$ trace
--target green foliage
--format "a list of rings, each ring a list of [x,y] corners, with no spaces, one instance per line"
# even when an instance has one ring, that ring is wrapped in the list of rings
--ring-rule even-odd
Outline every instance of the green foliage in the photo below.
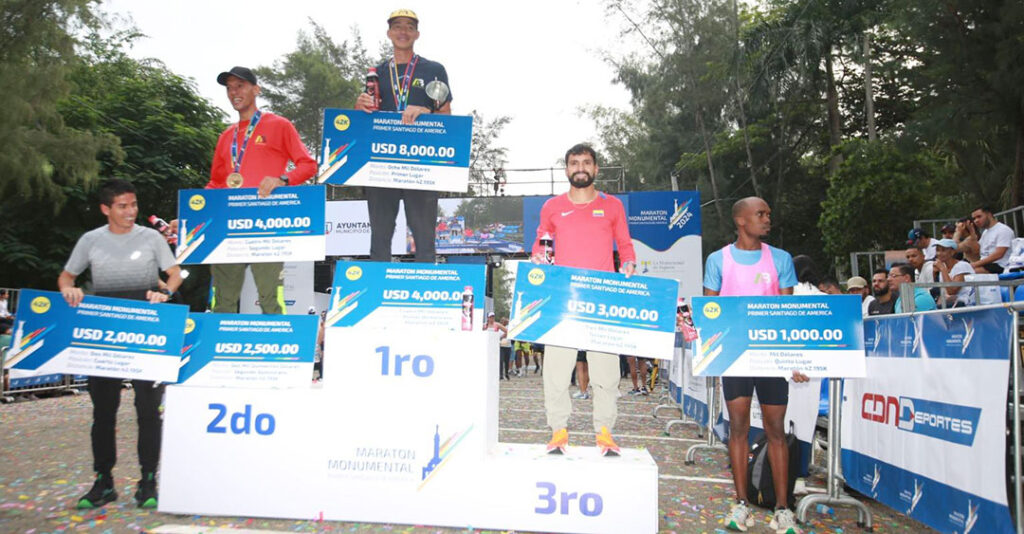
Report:
[[[95,154],[116,144],[111,137],[73,128],[66,124],[56,105],[69,92],[68,73],[79,63],[74,51],[76,40],[72,32],[76,29],[97,27],[98,22],[90,11],[93,2],[89,0],[4,0],[0,6],[0,125],[0,198],[15,198],[21,203],[38,202],[51,212],[66,200],[66,187],[85,187],[95,182],[100,170]],[[0,252],[15,252],[0,242]]]
[[[470,165],[470,174],[471,194],[484,194],[493,183],[493,171],[504,167],[507,162],[507,149],[497,144],[498,137],[511,120],[509,116],[499,116],[488,121],[474,109],[471,113],[473,118],[473,129],[471,142]],[[489,178],[486,173],[491,173]]]
[[[140,61],[128,57],[125,52],[135,35],[129,32],[105,40],[92,33],[84,43],[77,66],[68,72],[69,94],[57,106],[62,121],[70,128],[115,141],[91,157],[101,176],[122,178],[133,182],[138,191],[141,220],[154,213],[166,219],[175,218],[178,189],[202,187],[206,183],[217,137],[224,126],[222,113],[200,97],[192,83],[167,71],[166,67],[154,60]],[[18,224],[5,227],[0,233],[0,270],[6,285],[26,287],[51,288],[78,238],[83,232],[107,223],[99,210],[92,184],[64,184],[59,193],[68,200],[53,213],[36,202],[25,202],[19,197],[5,199],[0,205],[0,210]],[[194,269],[184,289],[198,306],[206,299],[205,269]]]
[[[318,154],[322,135],[323,109],[328,108],[351,108],[357,97],[362,91],[367,69],[372,66],[358,32],[353,29],[354,41],[336,43],[322,26],[310,19],[311,33],[300,31],[298,35],[296,49],[275,62],[273,66],[262,66],[255,69],[262,91],[262,96],[269,104],[269,109],[291,120],[306,145],[314,155]]]
[[[956,192],[956,183],[938,155],[929,151],[908,149],[892,143],[851,140],[843,144],[844,161],[838,173],[831,178],[826,198],[823,203],[819,222],[827,254],[842,257],[853,251],[883,250],[903,247],[909,220],[943,216],[936,200]]]

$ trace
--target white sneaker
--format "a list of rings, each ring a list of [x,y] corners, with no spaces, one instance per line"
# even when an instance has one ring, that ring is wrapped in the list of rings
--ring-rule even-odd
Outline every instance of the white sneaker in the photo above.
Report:
[[[772,529],[778,534],[802,534],[802,530],[797,525],[795,516],[793,511],[786,509],[776,510],[769,525],[770,529]]]
[[[732,505],[729,515],[725,519],[725,525],[728,529],[742,532],[746,532],[749,527],[753,526],[755,521],[747,505],[739,502]]]

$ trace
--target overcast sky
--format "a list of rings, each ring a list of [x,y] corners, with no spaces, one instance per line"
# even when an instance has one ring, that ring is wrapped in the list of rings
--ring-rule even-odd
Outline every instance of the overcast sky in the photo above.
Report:
[[[386,37],[386,18],[393,9],[411,8],[419,15],[421,35],[415,50],[422,56],[445,64],[453,93],[453,114],[469,114],[474,108],[487,119],[506,114],[512,118],[499,142],[508,149],[509,169],[553,166],[569,146],[581,141],[598,142],[593,121],[579,113],[579,107],[597,104],[625,109],[630,105],[627,91],[612,83],[613,69],[603,58],[608,52],[619,57],[635,40],[622,38],[621,31],[628,24],[620,14],[606,12],[600,0],[523,0],[516,2],[418,0],[391,5],[387,3],[310,0],[229,2],[213,0],[180,0],[165,2],[110,0],[104,4],[105,12],[130,16],[136,27],[148,37],[139,40],[132,52],[133,56],[160,58],[173,72],[195,80],[201,94],[233,116],[222,86],[216,84],[216,75],[234,65],[267,67],[295,48],[298,30],[309,29],[310,17],[321,25],[339,42],[350,39],[357,27],[372,58]],[[508,181],[548,180],[548,173],[511,173]],[[513,185],[509,193],[521,193]]]

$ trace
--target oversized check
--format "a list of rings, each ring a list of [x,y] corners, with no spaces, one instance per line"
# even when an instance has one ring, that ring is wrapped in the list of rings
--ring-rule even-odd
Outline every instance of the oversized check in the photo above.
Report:
[[[508,338],[517,340],[627,355],[671,360],[674,352],[675,324],[675,306],[678,284],[675,280],[641,276],[626,277],[616,273],[520,262],[516,276],[513,316],[509,324]]]
[[[180,190],[178,196],[179,242],[175,257],[180,264],[259,263],[296,261],[319,261],[325,258],[325,186],[292,186],[276,188],[273,194],[265,198],[257,197],[257,188]]]
[[[485,277],[485,267],[481,265],[365,262],[338,262],[335,269],[335,278],[325,324],[336,327],[363,326],[375,328],[398,328],[409,327],[463,330],[463,311],[472,308],[470,330],[482,330]]]
[[[693,359],[693,375],[699,376],[789,377],[795,369],[811,377],[864,377],[866,371],[861,299],[854,295],[825,295],[817,296],[722,297],[693,297],[692,317],[700,335]]]
[[[191,313],[185,325],[185,345],[182,351],[182,366],[178,381],[182,384],[192,386],[259,388],[290,388],[310,386],[319,318],[315,315],[264,315]]]
[[[7,363],[14,369],[32,370],[41,374],[57,373],[172,382],[177,381],[188,306],[167,303],[153,304],[143,301],[91,296],[86,296],[77,307],[70,307],[60,293],[25,289],[20,292],[20,304],[15,322],[15,331]]]
[[[440,191],[466,192],[468,185],[470,153],[472,133],[472,117],[437,114],[422,114],[413,124],[402,124],[400,112],[379,112],[369,113],[355,110],[326,108],[324,112],[322,143],[323,149],[317,183]]]

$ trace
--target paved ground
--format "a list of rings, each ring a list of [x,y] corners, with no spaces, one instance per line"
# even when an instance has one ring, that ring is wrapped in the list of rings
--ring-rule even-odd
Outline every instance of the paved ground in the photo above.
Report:
[[[100,510],[82,512],[72,508],[78,497],[88,490],[92,481],[88,434],[91,406],[87,395],[46,398],[0,406],[0,533],[103,532],[200,533],[254,531],[319,532],[453,532],[457,530],[415,526],[170,515],[136,509],[131,498],[139,476],[134,448],[136,433],[131,390],[124,392],[119,418],[119,464],[114,473],[121,499]],[[660,419],[651,417],[658,395],[646,397],[623,396],[619,403],[620,415],[615,434],[621,447],[646,447],[659,465],[659,529],[663,532],[724,532],[722,522],[731,501],[731,483],[724,452],[699,453],[695,466],[683,465],[686,448],[699,441],[694,426],[674,426],[671,437],[663,434],[670,413],[664,410]],[[500,440],[506,442],[545,443],[550,433],[545,429],[540,377],[532,374],[500,384]],[[834,516],[812,513],[804,532],[825,533],[852,533],[864,531],[856,526],[856,512],[839,508]],[[929,529],[876,503],[869,502],[875,520],[875,532],[923,532]],[[574,400],[574,413],[570,422],[570,444],[592,446],[591,401]],[[757,514],[758,523],[750,532],[767,533],[767,511]],[[812,478],[809,485],[823,487],[823,480]],[[623,393],[629,389],[625,380],[621,386]]]

